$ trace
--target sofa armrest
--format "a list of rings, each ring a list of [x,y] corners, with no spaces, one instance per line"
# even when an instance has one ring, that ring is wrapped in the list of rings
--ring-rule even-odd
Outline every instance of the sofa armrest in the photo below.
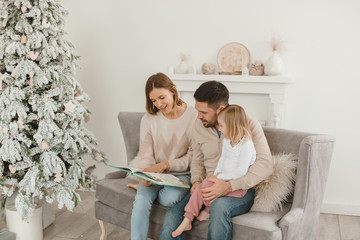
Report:
[[[292,224],[296,222],[300,219],[302,218],[304,211],[305,210],[300,208],[297,208],[290,210],[288,213],[283,216],[279,223],[280,227],[283,228],[287,227]]]
[[[283,235],[283,239],[287,239],[288,231],[289,227],[292,226],[297,225],[295,224],[302,222],[300,221],[303,216],[304,212],[304,209],[300,208],[293,208],[295,209],[291,209],[287,214],[285,214],[279,222],[279,225],[282,230]]]
[[[106,174],[105,179],[114,179],[125,178],[127,174],[126,172],[122,171],[118,170],[120,171],[113,172]]]

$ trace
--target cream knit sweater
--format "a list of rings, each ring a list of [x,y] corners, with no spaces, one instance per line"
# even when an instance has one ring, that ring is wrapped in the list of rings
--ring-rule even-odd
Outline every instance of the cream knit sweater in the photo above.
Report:
[[[193,128],[197,116],[197,112],[194,107],[193,107],[188,104],[186,109],[183,115],[176,119],[167,119],[160,111],[155,115],[145,114],[141,120],[139,152],[140,159],[138,165],[141,168],[145,168],[164,161],[168,161],[170,165],[170,171],[177,172],[187,171],[189,168],[192,152],[190,145]]]

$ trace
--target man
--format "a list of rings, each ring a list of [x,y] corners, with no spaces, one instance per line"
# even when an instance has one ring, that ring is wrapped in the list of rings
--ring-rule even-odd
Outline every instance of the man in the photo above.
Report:
[[[255,192],[251,188],[263,180],[273,172],[273,166],[270,150],[261,126],[258,121],[248,116],[249,125],[252,132],[252,136],[256,151],[256,161],[248,170],[246,175],[238,179],[234,179],[227,182],[220,179],[207,179],[215,183],[210,187],[203,189],[203,194],[204,200],[209,200],[213,202],[210,208],[210,223],[208,229],[208,235],[207,239],[212,240],[225,239],[223,240],[231,239],[232,235],[232,228],[231,217],[243,214],[249,211],[253,203]],[[220,111],[228,105],[229,93],[226,87],[222,83],[215,81],[210,81],[202,84],[194,93],[195,103],[195,107],[198,111],[198,118],[195,123],[192,140],[193,155],[190,169],[191,173],[191,181],[193,185],[191,189],[191,194],[199,184],[206,178],[212,176],[217,165],[221,153],[223,137],[218,130],[217,116]],[[168,211],[165,217],[160,238],[162,240],[173,239],[171,234],[183,220],[184,216],[184,208],[190,197],[189,193],[183,200],[170,209]],[[240,189],[248,189],[247,194],[242,198],[236,198],[224,196],[228,193]],[[175,239],[185,239],[185,233],[184,233]]]

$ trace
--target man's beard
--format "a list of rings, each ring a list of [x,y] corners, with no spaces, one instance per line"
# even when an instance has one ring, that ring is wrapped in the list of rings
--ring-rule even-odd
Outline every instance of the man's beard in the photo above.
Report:
[[[213,122],[209,122],[206,120],[201,120],[204,127],[206,128],[215,127],[215,126],[217,123],[217,121]]]

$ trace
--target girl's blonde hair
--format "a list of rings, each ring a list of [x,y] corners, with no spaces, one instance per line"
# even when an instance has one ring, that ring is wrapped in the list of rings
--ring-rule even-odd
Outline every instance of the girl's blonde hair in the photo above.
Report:
[[[238,142],[244,137],[250,139],[248,140],[252,140],[251,131],[249,127],[247,117],[245,111],[241,106],[233,104],[234,105],[229,105],[220,111],[219,115],[217,116],[222,119],[223,119],[226,126],[226,133],[232,141]]]
[[[174,104],[172,107],[176,105],[180,106],[184,103],[183,102],[179,97],[179,95],[175,87],[175,85],[170,79],[168,76],[162,73],[158,73],[149,77],[146,83],[145,89],[146,101],[146,108],[147,112],[153,115],[155,115],[159,110],[160,109],[156,108],[151,100],[149,95],[151,91],[155,88],[163,88],[168,90],[172,93],[173,93]]]

